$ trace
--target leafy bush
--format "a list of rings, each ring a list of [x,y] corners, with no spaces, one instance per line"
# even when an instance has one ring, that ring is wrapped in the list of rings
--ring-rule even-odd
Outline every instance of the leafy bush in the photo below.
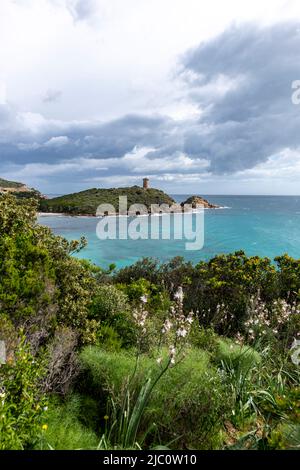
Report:
[[[280,293],[280,297],[291,300],[300,300],[300,259],[296,260],[286,254],[285,255],[277,257],[275,259],[279,270],[278,283]]]
[[[189,340],[190,340],[192,346],[206,351],[215,354],[218,344],[218,336],[212,328],[204,328],[196,321],[194,325],[193,325]]]
[[[100,320],[109,324],[113,323],[118,317],[123,315],[127,312],[129,308],[127,296],[121,291],[112,285],[101,285],[97,287],[96,293],[93,297],[92,302],[90,308],[90,317],[97,320]]]
[[[113,351],[117,352],[121,350],[122,346],[122,337],[120,337],[118,333],[111,327],[106,325],[102,325],[97,332],[97,344],[101,345],[102,348],[108,351]]]
[[[89,317],[92,321],[96,322],[95,335],[93,343],[106,345],[106,347],[118,349],[123,345],[123,347],[131,347],[135,342],[136,333],[131,314],[127,295],[124,292],[113,285],[99,285],[93,298],[89,311]]]
[[[36,215],[37,203],[33,200],[26,200],[18,201],[11,195],[0,195],[0,301],[1,311],[5,314],[16,324],[26,326],[26,334],[28,338],[34,339],[36,348],[42,345],[53,333],[58,323],[75,328],[82,334],[90,327],[89,310],[92,294],[95,288],[95,275],[88,265],[69,255],[80,250],[85,243],[83,239],[79,242],[68,242],[64,239],[53,235],[50,229],[36,224]]]
[[[147,297],[147,307],[151,315],[159,318],[161,314],[165,314],[169,309],[171,305],[170,298],[167,291],[161,285],[152,283],[149,280],[143,278],[124,284],[117,284],[118,288],[124,292],[133,306],[137,306],[140,302],[142,297]]]
[[[143,258],[132,265],[124,267],[117,272],[114,277],[114,282],[122,284],[129,284],[140,279],[144,279],[154,284],[158,284],[160,279],[159,270],[159,264],[157,260],[150,258]]]
[[[8,362],[0,367],[0,449],[3,450],[20,450],[30,447],[42,432],[43,422],[47,403],[46,398],[42,393],[39,385],[44,372],[42,365],[33,358],[23,335],[19,344],[13,359],[9,359]]]

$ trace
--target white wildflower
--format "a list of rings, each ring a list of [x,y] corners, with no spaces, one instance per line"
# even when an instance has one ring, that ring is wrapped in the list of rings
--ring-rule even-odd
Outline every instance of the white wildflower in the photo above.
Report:
[[[186,322],[190,324],[190,325],[192,324],[194,320],[194,316],[193,312],[190,312],[187,318],[186,317]]]
[[[188,333],[186,329],[182,327],[178,329],[176,333],[177,337],[184,337],[182,338],[186,337],[187,333]]]
[[[167,333],[169,330],[170,332],[170,330],[172,326],[172,322],[168,319],[166,319],[163,326],[162,331],[162,333]]]
[[[182,287],[180,286],[179,286],[177,291],[174,296],[175,299],[182,303],[183,301],[184,296]]]

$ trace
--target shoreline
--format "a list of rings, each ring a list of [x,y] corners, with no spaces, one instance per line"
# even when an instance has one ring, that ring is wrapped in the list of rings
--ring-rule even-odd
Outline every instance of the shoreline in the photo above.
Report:
[[[219,210],[232,209],[228,206],[219,206],[221,207],[211,208],[204,207],[200,210],[194,209],[188,212],[181,211],[171,213],[167,212],[163,213],[159,213],[137,214],[138,215],[132,214],[133,215],[126,214],[122,214],[118,213],[105,215],[83,214],[58,213],[56,212],[37,212],[38,217],[61,217],[84,218],[92,218],[115,217],[153,217],[169,215],[184,214],[186,215],[191,214],[199,213],[203,210],[208,210],[212,211]]]

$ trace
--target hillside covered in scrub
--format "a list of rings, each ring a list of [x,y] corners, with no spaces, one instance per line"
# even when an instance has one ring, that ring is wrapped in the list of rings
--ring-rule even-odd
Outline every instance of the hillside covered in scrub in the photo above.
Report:
[[[40,192],[33,188],[29,188],[28,186],[23,183],[12,181],[10,181],[0,178],[0,193],[12,193],[18,198],[32,198],[43,199],[44,197]]]
[[[36,222],[37,200],[18,200],[11,194],[1,194],[0,200],[0,338],[2,349],[0,360],[0,450],[96,449],[100,450],[153,449],[159,446],[171,449],[298,449],[300,442],[299,334],[300,330],[300,261],[283,254],[273,261],[255,256],[249,257],[241,251],[193,264],[181,258],[175,258],[164,264],[148,257],[118,271],[112,266],[107,271],[75,256],[86,244],[85,240],[70,242]]]
[[[26,186],[22,183],[11,181],[10,181],[0,178],[0,188],[3,189],[15,189],[17,190],[23,187],[25,187]]]
[[[42,212],[63,213],[74,215],[88,215],[95,216],[98,206],[102,204],[110,204],[118,211],[120,196],[127,196],[128,208],[134,204],[142,204],[149,208],[153,204],[165,204],[172,205],[175,201],[169,196],[161,190],[150,188],[146,190],[138,186],[106,189],[95,188],[46,200],[40,202],[39,210]]]

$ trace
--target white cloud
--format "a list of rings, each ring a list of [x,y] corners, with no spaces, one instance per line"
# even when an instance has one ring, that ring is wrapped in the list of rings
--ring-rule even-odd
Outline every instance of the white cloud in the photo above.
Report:
[[[281,152],[268,158],[266,162],[260,163],[254,167],[245,171],[236,173],[235,177],[252,180],[268,179],[273,181],[278,180],[284,185],[288,181],[300,181],[300,148],[296,149],[292,149],[286,148]]]
[[[46,147],[51,147],[55,148],[60,147],[66,145],[70,142],[70,139],[66,136],[56,136],[58,137],[53,137],[47,141],[44,145]]]

